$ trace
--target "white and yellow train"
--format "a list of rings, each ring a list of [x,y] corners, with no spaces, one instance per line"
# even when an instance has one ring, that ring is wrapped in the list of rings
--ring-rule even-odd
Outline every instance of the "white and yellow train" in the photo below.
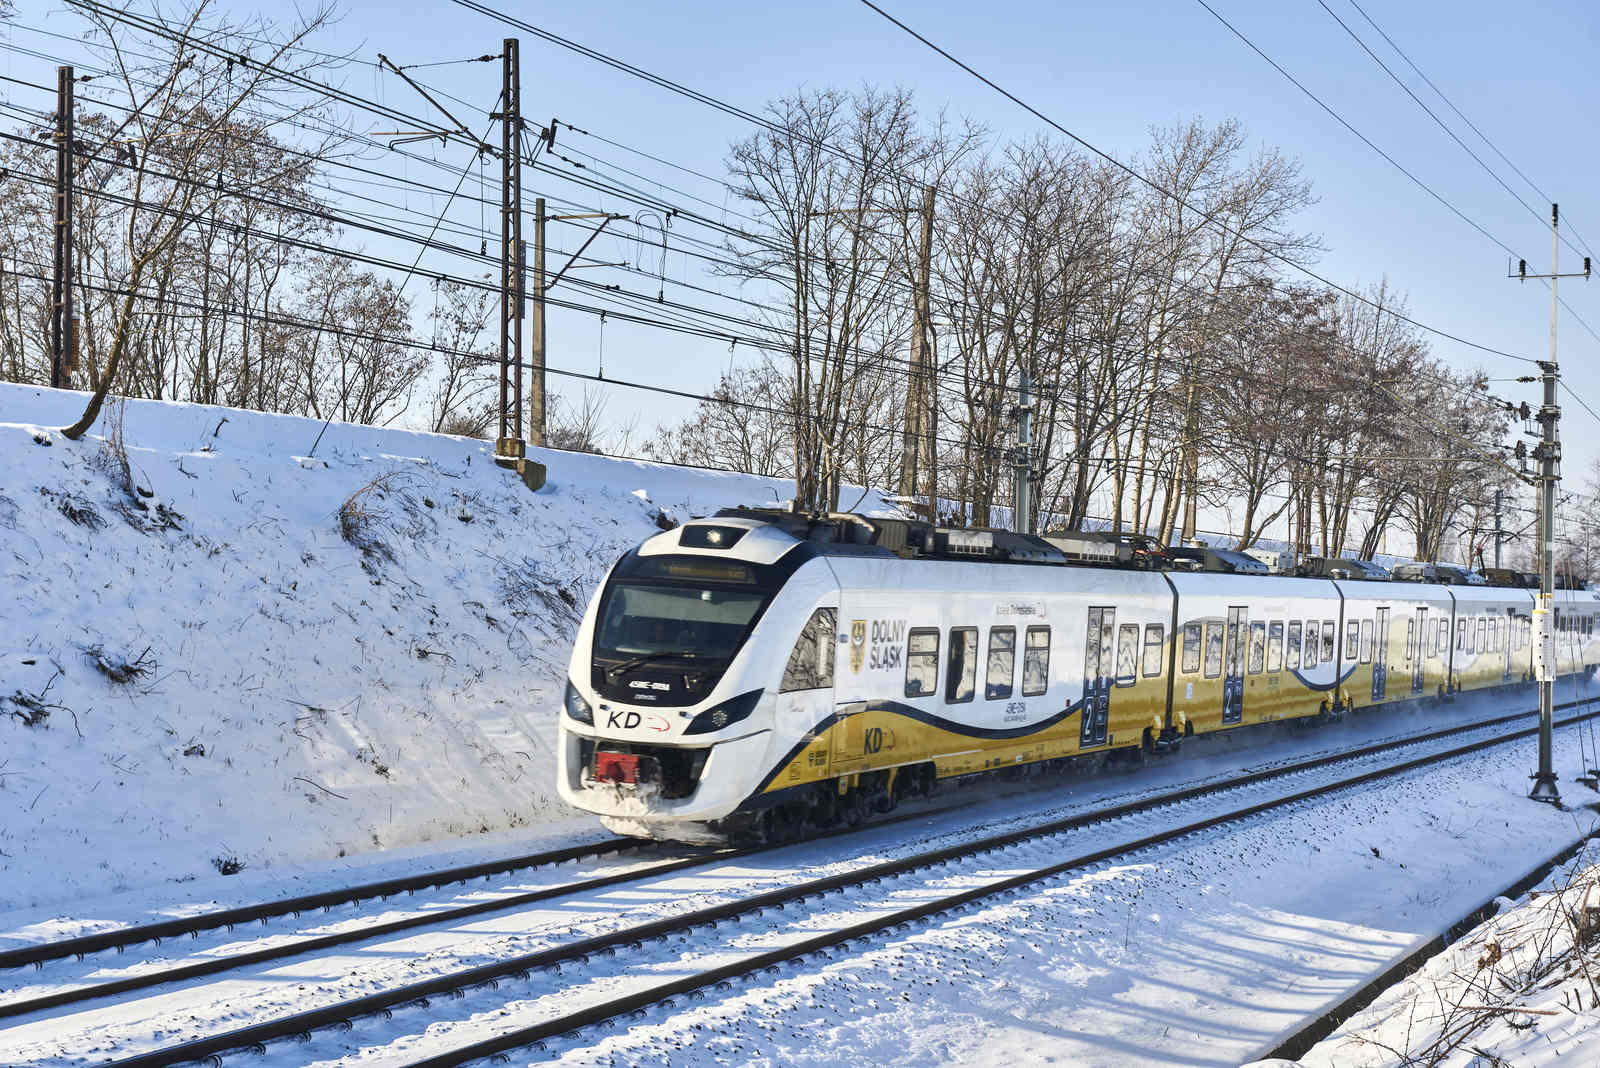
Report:
[[[558,783],[561,795],[620,833],[691,840],[747,831],[777,840],[887,808],[943,779],[1086,755],[1175,748],[1187,737],[1273,721],[1335,717],[1355,709],[1520,683],[1531,678],[1533,590],[1075,566],[1045,538],[845,515],[816,518],[775,511],[732,510],[654,536],[618,561],[588,607],[577,637],[561,716]],[[1560,674],[1590,671],[1600,660],[1595,631],[1600,601],[1590,590],[1559,590],[1554,625]]]

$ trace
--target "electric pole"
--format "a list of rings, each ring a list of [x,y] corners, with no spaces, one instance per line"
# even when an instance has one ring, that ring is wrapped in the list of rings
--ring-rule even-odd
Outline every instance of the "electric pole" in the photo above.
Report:
[[[545,263],[546,225],[545,198],[538,197],[535,204],[533,265],[532,272],[533,299],[531,313],[532,356],[529,407],[529,442],[541,448],[546,444],[546,300]]]
[[[499,411],[499,432],[495,455],[511,460],[524,459],[526,443],[523,437],[522,327],[524,288],[521,219],[520,145],[522,122],[520,107],[520,73],[518,59],[518,38],[503,39],[503,74],[502,109],[498,116],[502,121],[501,285]]]
[[[1022,372],[1019,387],[1019,402],[1015,410],[1016,430],[1016,445],[1013,455],[1013,531],[1020,533],[1033,534],[1032,481],[1032,433],[1031,420],[1033,400],[1031,375],[1026,368]]]
[[[61,65],[58,69],[58,104],[54,137],[57,144],[57,162],[54,193],[54,257],[49,327],[49,341],[51,352],[51,388],[66,388],[77,365],[77,332],[73,304],[74,237],[73,231],[74,67]]]
[[[935,190],[931,185],[924,188],[921,207],[921,227],[914,295],[914,312],[907,383],[907,404],[899,492],[902,497],[911,498],[916,494],[920,475],[926,470],[929,486],[929,520],[937,522],[937,502],[935,497],[932,424],[930,412],[934,378],[928,338],[931,303],[929,290]]]
[[[1529,798],[1559,806],[1560,798],[1553,766],[1553,683],[1557,668],[1554,620],[1554,508],[1560,461],[1557,344],[1558,278],[1590,276],[1590,259],[1585,256],[1583,272],[1559,274],[1559,207],[1552,203],[1552,269],[1550,275],[1528,275],[1525,260],[1519,262],[1516,278],[1547,278],[1551,293],[1549,360],[1540,362],[1543,402],[1536,417],[1541,427],[1541,439],[1533,454],[1540,466],[1536,481],[1538,489],[1538,549],[1540,565],[1540,594],[1532,615],[1533,664],[1539,690],[1540,723],[1538,764]]]

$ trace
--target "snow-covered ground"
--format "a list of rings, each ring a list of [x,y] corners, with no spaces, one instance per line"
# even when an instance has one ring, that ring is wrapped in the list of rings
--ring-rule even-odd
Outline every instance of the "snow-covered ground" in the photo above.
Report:
[[[1237,1064],[1272,1046],[1278,1037],[1573,839],[1590,819],[1532,804],[1522,797],[1529,751],[1523,742],[1103,863],[820,957],[808,958],[617,1024],[589,1028],[513,1058],[515,1063],[807,1064],[904,1063]],[[1272,764],[1317,736],[1268,733],[1260,745],[1218,746],[1127,775],[1033,780],[1034,788],[975,793],[956,811],[599,891],[169,988],[141,998],[11,1021],[0,1032],[0,1062],[80,1065],[581,938],[974,836],[1137,796],[1240,766]],[[312,1042],[270,1046],[265,1064],[401,1063],[633,989],[960,887],[966,887],[1256,800],[1274,791],[1261,785],[1241,794],[1109,824],[726,924],[571,967],[360,1023],[354,1032],[317,1033]],[[67,968],[57,977],[104,980],[139,966],[110,954]],[[148,950],[175,960],[215,951],[210,943],[254,937],[242,932]],[[1387,729],[1456,717],[1449,707],[1394,717]],[[493,894],[546,881],[543,874],[461,891]],[[1570,728],[1558,737],[1558,754],[1577,756]],[[635,860],[576,865],[566,876]],[[1297,774],[1295,788],[1333,775]],[[51,977],[29,973],[11,977],[19,985]],[[310,924],[346,923],[336,914]]]
[[[787,498],[783,481],[549,452],[550,486],[535,495],[491,462],[484,442],[183,405],[131,401],[120,414],[132,489],[123,488],[112,418],[78,443],[52,430],[76,416],[82,396],[0,384],[0,560],[9,596],[0,601],[0,946],[599,838],[593,822],[564,814],[551,791],[554,710],[578,612],[608,563],[652,531],[660,508],[681,516]],[[1235,1064],[1248,1060],[1590,828],[1592,813],[1556,811],[1525,801],[1531,743],[1519,743],[1073,872],[905,929],[515,1055],[517,1063],[754,1063]],[[1204,741],[1136,773],[1000,784],[955,795],[962,804],[904,823],[389,939],[0,1027],[0,1063],[78,1064],[175,1040],[902,855],[927,846],[1407,730],[1531,706],[1527,692],[1353,719],[1318,733],[1271,731]],[[270,1049],[266,1064],[401,1062],[622,991],[1098,845],[1131,828],[1110,825],[1024,848],[601,960],[582,991],[549,974],[395,1013],[389,1024]],[[1596,1013],[1594,992],[1561,927],[1578,890],[1506,914],[1311,1052],[1307,1064],[1399,1064],[1457,1023],[1516,1063],[1583,1063],[1576,1030]],[[217,952],[238,936],[220,932],[188,944],[64,965],[44,980],[79,983],[166,957]],[[618,858],[448,890],[392,908],[505,892],[633,862]],[[1557,761],[1570,802],[1587,794],[1566,781],[1584,765],[1571,728],[1558,735]],[[361,922],[336,913],[307,924]],[[1493,941],[1502,956],[1478,970]]]
[[[794,492],[784,481],[545,451],[550,483],[536,495],[491,461],[491,445],[476,441],[218,408],[130,401],[75,443],[54,431],[81,413],[84,395],[0,384],[0,556],[6,595],[0,602],[0,911],[244,868],[254,870],[510,829],[587,830],[553,796],[554,720],[573,629],[598,577],[627,548],[653,533],[660,508],[682,517],[736,504],[768,505]],[[119,418],[133,492],[119,486],[121,463],[108,441]]]
[[[1299,1064],[1317,1068],[1395,1068],[1417,1064],[1447,1068],[1549,1068],[1600,1063],[1600,857],[1592,843],[1518,902],[1500,899],[1501,912],[1442,951],[1307,1053]]]

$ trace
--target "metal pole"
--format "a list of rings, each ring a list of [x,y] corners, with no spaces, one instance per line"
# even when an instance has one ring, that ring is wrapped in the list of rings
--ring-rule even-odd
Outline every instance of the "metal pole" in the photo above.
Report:
[[[512,193],[512,212],[510,216],[510,244],[517,254],[517,291],[510,335],[515,356],[515,392],[518,398],[514,405],[517,442],[517,456],[523,456],[522,387],[522,317],[525,312],[526,292],[525,268],[526,256],[522,241],[522,65],[516,37],[508,37],[506,41],[506,59],[509,70],[506,86],[506,109],[510,114],[510,189]]]
[[[514,455],[509,447],[512,436],[510,387],[512,350],[510,324],[513,313],[513,297],[514,247],[511,241],[511,218],[515,193],[513,189],[511,168],[516,152],[510,95],[514,39],[505,39],[503,43],[502,109],[499,115],[502,122],[502,142],[501,149],[502,171],[500,212],[502,228],[500,264],[500,307],[499,426],[496,454],[506,456]]]
[[[931,185],[924,188],[921,209],[921,228],[914,298],[914,312],[907,383],[907,406],[899,489],[901,496],[912,497],[917,491],[920,472],[931,450],[926,381],[930,374],[928,340],[928,322],[931,304],[929,290],[935,189]],[[930,501],[930,519],[936,519],[934,502]]]
[[[521,151],[522,119],[520,101],[519,39],[511,38],[504,41],[506,60],[506,108],[508,115],[507,125],[510,144],[508,164],[512,197],[508,239],[515,259],[512,301],[512,308],[513,425],[516,453],[520,458],[524,454],[523,391],[523,319],[525,312],[525,254],[522,236]]]
[[[532,284],[533,296],[531,314],[532,374],[529,441],[536,446],[544,446],[546,441],[546,357],[546,308],[545,237],[546,215],[544,198],[537,198],[535,204],[533,263],[532,272]]]
[[[57,164],[54,197],[54,257],[49,327],[52,388],[63,388],[68,385],[76,351],[76,334],[73,310],[73,285],[74,251],[72,188],[74,125],[74,67],[61,65],[58,69],[58,104],[56,120]]]
[[[1553,682],[1556,669],[1553,626],[1554,558],[1554,513],[1559,451],[1558,425],[1559,411],[1557,392],[1559,374],[1556,353],[1559,238],[1558,231],[1559,208],[1552,204],[1552,270],[1549,282],[1551,299],[1549,360],[1542,364],[1543,404],[1538,415],[1542,430],[1540,451],[1539,497],[1540,597],[1533,614],[1537,656],[1540,725],[1537,768],[1529,798],[1552,804],[1560,804],[1560,797],[1553,768]]]
[[[1025,368],[1021,375],[1017,413],[1017,443],[1014,458],[1013,480],[1014,502],[1013,531],[1024,533],[1033,533],[1033,515],[1031,495],[1032,469],[1032,442],[1031,425],[1032,403],[1032,382],[1030,374]]]
[[[500,429],[495,454],[509,461],[525,458],[523,418],[523,321],[525,297],[525,255],[521,226],[521,142],[520,75],[517,38],[503,39],[503,72],[502,109],[497,116],[502,120],[501,297],[500,379],[499,384]]]

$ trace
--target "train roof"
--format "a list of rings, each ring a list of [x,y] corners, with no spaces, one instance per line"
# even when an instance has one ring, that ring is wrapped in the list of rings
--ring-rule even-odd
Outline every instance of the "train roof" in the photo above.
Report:
[[[1508,569],[1487,569],[1483,575],[1455,565],[1419,563],[1398,564],[1391,572],[1373,563],[1345,558],[1306,557],[1297,576],[1269,569],[1243,552],[1205,547],[1170,549],[1147,535],[1128,532],[1053,530],[1042,536],[992,528],[953,527],[915,519],[854,513],[809,513],[797,509],[736,507],[698,518],[647,540],[639,551],[645,555],[666,552],[717,554],[739,545],[739,556],[769,564],[802,542],[821,555],[883,557],[1162,571],[1173,579],[1200,574],[1234,578],[1241,574],[1270,575],[1282,582],[1333,582],[1350,595],[1443,600],[1443,585],[1459,600],[1516,602],[1537,592],[1527,586],[1537,577]],[[1579,587],[1561,590],[1563,600],[1600,600],[1600,596]]]

